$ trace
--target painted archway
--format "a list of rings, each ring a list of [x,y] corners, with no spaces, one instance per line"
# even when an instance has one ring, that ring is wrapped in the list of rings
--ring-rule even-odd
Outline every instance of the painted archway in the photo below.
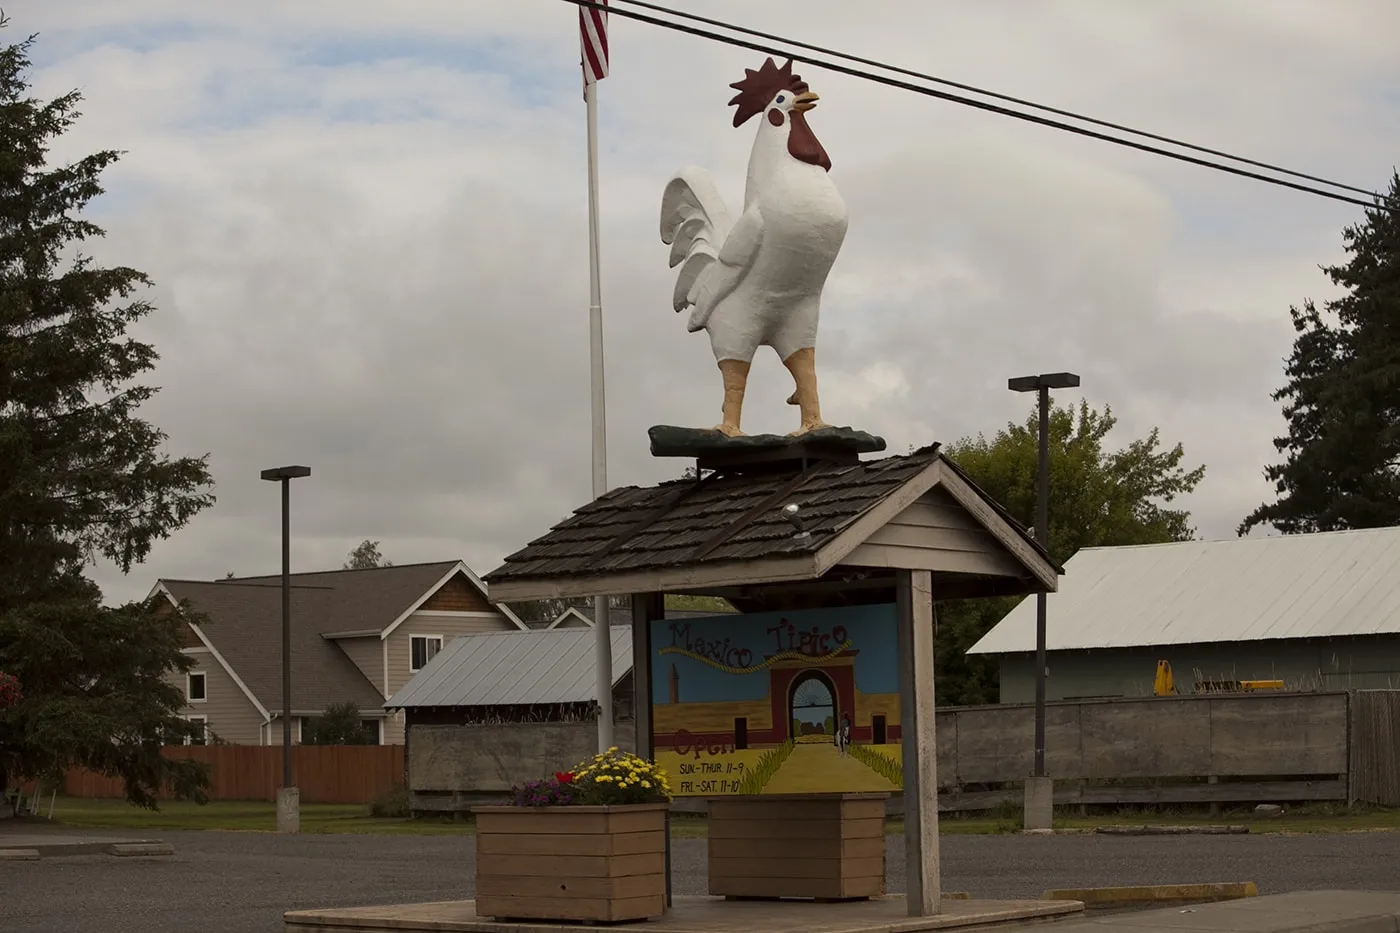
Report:
[[[808,669],[793,678],[788,692],[787,719],[793,739],[800,741],[802,736],[834,736],[836,723],[839,719],[840,707],[836,685],[825,672],[817,669]]]

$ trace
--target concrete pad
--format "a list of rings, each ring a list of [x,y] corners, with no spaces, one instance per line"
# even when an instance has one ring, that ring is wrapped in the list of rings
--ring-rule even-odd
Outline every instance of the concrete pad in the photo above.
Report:
[[[1211,902],[1258,896],[1257,886],[1252,882],[1183,884],[1065,889],[1048,890],[1042,894],[1042,899],[1080,901],[1088,909],[1146,904],[1158,904],[1174,902]]]
[[[134,857],[167,856],[174,854],[173,846],[167,843],[159,842],[145,842],[141,843],[120,843],[111,845],[108,850],[108,854],[119,857]]]
[[[21,861],[38,860],[40,856],[39,852],[35,849],[13,848],[0,849],[0,861]]]
[[[662,919],[615,925],[621,930],[649,933],[912,933],[1051,919],[1079,913],[1084,906],[1076,902],[947,899],[939,916],[910,919],[903,896],[894,896],[844,903],[729,901],[714,897],[675,897],[670,911]],[[503,923],[476,917],[473,900],[373,907],[290,911],[284,914],[285,933],[406,933],[431,930],[438,933],[553,933],[579,927],[575,924],[542,922]]]
[[[1174,907],[1131,913],[1121,913],[1095,920],[1080,920],[1054,926],[1055,933],[1106,933],[1111,930],[1132,933],[1316,933],[1397,933],[1400,929],[1400,892],[1324,891],[1303,891],[1207,904],[1191,908]]]

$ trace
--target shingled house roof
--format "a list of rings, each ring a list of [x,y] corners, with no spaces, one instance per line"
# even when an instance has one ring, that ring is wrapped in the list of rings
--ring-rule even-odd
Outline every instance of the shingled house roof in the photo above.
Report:
[[[403,616],[454,571],[465,572],[475,585],[479,580],[459,560],[356,569],[291,574],[293,704],[297,710],[319,710],[332,703],[355,701],[363,711],[381,708],[385,697],[329,636],[342,633],[381,632]],[[152,595],[163,590],[178,603],[186,600],[209,621],[199,629],[266,710],[281,709],[281,575],[267,575],[207,581],[160,579]],[[506,607],[498,607],[509,619],[524,627]]]
[[[631,573],[817,555],[870,512],[919,481],[918,495],[937,482],[935,464],[981,503],[981,509],[1030,548],[1036,557],[1055,567],[1017,521],[975,487],[934,445],[909,455],[852,463],[817,462],[798,472],[713,474],[702,479],[681,479],[650,487],[621,487],[582,507],[543,536],[511,555],[484,579],[494,588],[501,588],[501,598],[522,598],[511,587],[518,582],[608,577]],[[788,502],[798,504],[804,536],[798,535],[781,510]]]
[[[268,711],[281,709],[281,585],[228,580],[215,582],[162,580],[165,589],[178,601],[186,600],[210,621],[200,628],[256,698]],[[321,631],[363,629],[390,624],[396,616],[365,612],[346,616],[344,599],[332,586],[308,586],[297,582],[291,589],[293,702],[297,709],[322,709],[332,703],[354,702],[363,710],[373,710],[384,704],[383,696],[334,642],[321,637]]]

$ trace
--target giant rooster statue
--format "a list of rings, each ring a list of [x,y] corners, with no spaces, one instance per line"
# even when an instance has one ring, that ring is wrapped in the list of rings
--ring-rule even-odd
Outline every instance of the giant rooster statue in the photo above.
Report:
[[[692,306],[688,331],[707,330],[724,383],[723,420],[715,429],[730,437],[741,435],[741,412],[752,358],[760,345],[773,347],[793,377],[796,388],[787,403],[799,406],[802,422],[795,436],[823,427],[814,363],[821,291],[847,231],[847,208],[828,175],[832,163],[805,120],[818,98],[792,69],[791,60],[779,68],[771,57],[756,71],[746,68],[746,78],[734,83],[735,127],[762,113],[748,168],[743,211],[735,223],[707,172],[694,166],[680,170],[668,184],[661,200],[661,240],[671,246],[670,267],[680,266],[673,297],[676,312]]]

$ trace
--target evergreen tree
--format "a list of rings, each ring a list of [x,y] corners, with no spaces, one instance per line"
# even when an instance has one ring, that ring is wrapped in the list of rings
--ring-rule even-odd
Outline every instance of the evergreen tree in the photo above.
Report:
[[[100,590],[83,575],[95,555],[109,558],[125,572],[146,557],[154,541],[166,537],[213,501],[206,458],[171,459],[160,452],[166,436],[135,413],[155,389],[135,383],[158,359],[153,347],[125,336],[126,328],[153,310],[138,294],[148,279],[134,268],[98,266],[81,246],[104,232],[78,215],[101,192],[100,175],[119,155],[105,150],[64,166],[49,165],[48,147],[77,120],[77,91],[43,103],[28,94],[31,38],[0,48],[0,668],[20,677],[25,697],[0,718],[0,787],[6,774],[52,778],[73,763],[124,779],[130,799],[150,806],[161,783],[198,797],[205,774],[190,763],[168,761],[159,754],[161,740],[193,735],[194,729],[177,715],[185,703],[181,691],[162,679],[168,672],[188,670],[189,660],[181,652],[179,614],[159,616],[143,604],[103,608]]]
[[[1282,403],[1288,434],[1273,441],[1284,462],[1267,467],[1264,474],[1274,485],[1277,498],[1248,514],[1237,530],[1242,535],[1265,523],[1286,534],[1400,525],[1400,174],[1393,174],[1388,198],[1365,211],[1365,223],[1343,229],[1347,263],[1322,269],[1333,283],[1347,289],[1343,297],[1324,303],[1321,312],[1311,300],[1289,310],[1297,336],[1285,368],[1286,382],[1272,397]]]

